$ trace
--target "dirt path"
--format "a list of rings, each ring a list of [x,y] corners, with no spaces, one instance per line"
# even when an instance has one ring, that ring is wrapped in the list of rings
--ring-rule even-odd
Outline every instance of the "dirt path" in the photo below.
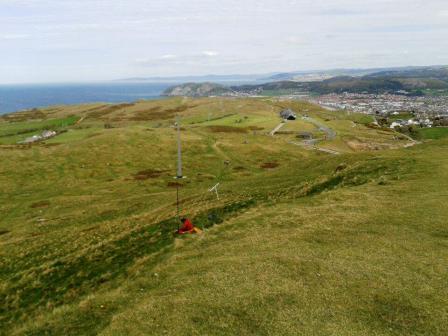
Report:
[[[290,141],[289,143],[294,145],[302,147],[309,150],[315,150],[323,152],[334,155],[340,155],[341,153],[334,150],[318,147],[311,143],[307,142],[298,142]]]
[[[409,136],[405,134],[401,133],[400,134],[400,135],[405,137],[411,142],[402,146],[405,148],[408,148],[422,143],[422,142],[415,140]]]
[[[212,147],[218,155],[222,158],[227,161],[231,161],[231,158],[218,146],[219,142],[217,141],[216,140],[212,146]]]
[[[270,133],[270,136],[274,136],[276,132],[277,132],[283,127],[286,125],[286,122],[283,122],[281,123],[274,128]]]

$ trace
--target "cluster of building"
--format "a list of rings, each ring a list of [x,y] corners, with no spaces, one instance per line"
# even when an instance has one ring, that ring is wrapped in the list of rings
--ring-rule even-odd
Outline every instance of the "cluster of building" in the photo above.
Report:
[[[31,136],[20,142],[18,143],[23,144],[29,144],[45,140],[53,137],[57,135],[57,132],[52,130],[45,130],[40,134]]]
[[[334,109],[339,109],[369,114],[387,116],[394,113],[407,112],[413,113],[419,119],[433,118],[437,116],[448,116],[448,96],[410,96],[395,94],[366,94],[345,93],[341,94],[330,94],[321,96],[312,100],[322,106]]]
[[[428,127],[432,127],[434,123],[433,122],[430,118],[423,119],[412,118],[407,120],[398,119],[394,121],[390,124],[390,129],[394,129],[397,127],[411,126]]]

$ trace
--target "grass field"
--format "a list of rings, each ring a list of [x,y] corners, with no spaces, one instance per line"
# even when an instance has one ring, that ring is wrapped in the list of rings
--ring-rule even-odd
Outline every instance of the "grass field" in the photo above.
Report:
[[[42,143],[24,146],[10,141],[0,144],[0,264],[0,335],[445,335],[448,322],[448,238],[446,201],[448,197],[448,139],[442,138],[409,148],[391,131],[369,128],[366,117],[328,111],[307,103],[272,99],[174,99],[115,105],[98,104],[52,108],[7,116],[0,121],[0,133],[8,137],[21,136],[21,131],[55,126],[67,132]],[[286,123],[285,133],[269,137],[269,132],[280,123],[277,112],[288,106],[301,115],[305,114],[336,132],[336,138],[317,145],[338,150],[341,155],[333,155],[289,144],[296,132],[316,129],[304,120]],[[205,232],[198,236],[175,237],[172,233],[177,228],[175,179],[176,134],[172,126],[176,115],[181,115],[185,178],[180,187],[181,211]],[[220,182],[220,200],[207,189]]]
[[[56,131],[64,129],[75,124],[80,118],[72,115],[64,118],[56,119],[52,119],[36,121],[11,122],[0,124],[0,145],[5,144],[15,144],[22,141],[28,137],[43,131],[44,130],[54,130]]]
[[[448,137],[448,127],[436,127],[432,128],[422,128],[417,130],[419,135],[423,139],[440,139]]]
[[[402,112],[396,115],[393,115],[389,116],[389,120],[391,121],[402,120],[407,120],[415,118],[413,117],[415,116],[411,113],[407,112]]]

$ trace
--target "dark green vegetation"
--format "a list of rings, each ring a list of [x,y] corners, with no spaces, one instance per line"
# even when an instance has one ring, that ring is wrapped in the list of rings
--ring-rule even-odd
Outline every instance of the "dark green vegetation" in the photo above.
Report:
[[[56,125],[68,131],[48,141],[28,146],[0,145],[0,213],[0,330],[2,335],[344,335],[445,335],[448,322],[448,231],[447,227],[448,141],[446,137],[409,148],[393,131],[369,128],[367,117],[327,111],[309,104],[269,99],[171,99],[130,104],[71,106],[24,113],[14,121],[9,116],[0,121],[0,131],[30,129],[30,125]],[[332,155],[289,143],[299,131],[321,134],[313,123],[302,119],[285,124],[282,134],[272,137],[267,134],[279,123],[278,112],[286,106],[337,132],[334,139],[319,142],[318,146],[339,151],[342,155]],[[183,117],[182,129],[185,169],[180,191],[182,212],[204,231],[203,235],[175,238],[172,233],[177,228],[175,179],[176,135],[171,125],[177,112]],[[220,200],[207,190],[220,181]],[[77,116],[71,124],[60,121]]]
[[[418,129],[418,133],[421,139],[440,139],[448,137],[448,127],[436,127],[432,128],[424,128]]]
[[[197,84],[193,83],[175,87],[166,90],[165,94],[169,96],[201,96],[237,94],[244,94],[269,96],[297,94],[301,93],[322,94],[350,92],[351,93],[370,93],[374,94],[393,93],[401,91],[406,91],[410,95],[441,95],[448,90],[448,68],[444,67],[435,67],[433,68],[427,68],[390,71],[384,71],[357,77],[347,76],[339,76],[321,81],[311,82],[298,82],[287,80],[266,83],[262,84],[246,85],[226,87],[221,85],[208,83],[204,84]]]

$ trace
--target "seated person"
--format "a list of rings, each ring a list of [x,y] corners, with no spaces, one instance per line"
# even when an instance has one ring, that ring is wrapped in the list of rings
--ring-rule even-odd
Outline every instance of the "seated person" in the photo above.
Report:
[[[183,225],[182,226],[177,232],[178,234],[193,233],[199,233],[200,231],[200,230],[194,227],[190,220],[186,218],[182,218],[181,221]]]

